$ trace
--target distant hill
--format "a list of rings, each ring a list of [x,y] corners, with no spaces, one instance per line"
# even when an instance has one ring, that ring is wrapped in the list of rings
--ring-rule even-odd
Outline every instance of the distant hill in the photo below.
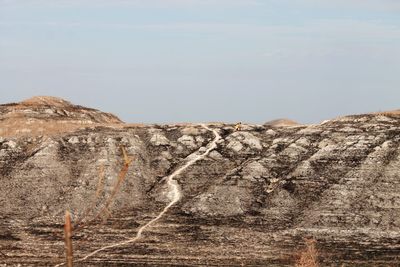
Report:
[[[7,136],[19,135],[17,136],[47,135],[78,130],[89,126],[93,127],[97,125],[122,124],[123,122],[116,116],[112,114],[99,111],[95,109],[75,105],[67,101],[60,98],[45,96],[37,96],[18,103],[13,103],[0,105],[0,135]]]
[[[289,119],[278,119],[270,121],[264,123],[264,125],[269,126],[279,127],[286,126],[292,126],[301,125],[297,122]]]

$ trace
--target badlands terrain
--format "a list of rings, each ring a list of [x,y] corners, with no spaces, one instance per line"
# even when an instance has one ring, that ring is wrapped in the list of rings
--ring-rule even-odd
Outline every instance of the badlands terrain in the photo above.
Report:
[[[71,211],[74,226],[73,239],[75,266],[293,266],[304,246],[305,238],[316,240],[321,266],[399,266],[400,260],[400,116],[398,111],[382,113],[345,116],[315,125],[301,125],[292,121],[280,120],[258,125],[243,124],[241,131],[235,131],[235,125],[220,123],[204,124],[145,125],[124,123],[114,115],[75,105],[61,99],[50,97],[35,97],[21,103],[0,104],[0,266],[61,266],[65,261],[63,230],[65,210]]]

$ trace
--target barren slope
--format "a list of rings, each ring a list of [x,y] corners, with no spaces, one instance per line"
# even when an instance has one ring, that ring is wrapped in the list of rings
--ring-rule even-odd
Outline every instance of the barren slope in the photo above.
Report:
[[[205,158],[195,162],[175,177],[181,191],[181,199],[158,221],[143,232],[143,236],[134,242],[104,250],[81,262],[77,266],[168,266],[173,265],[202,266],[250,266],[293,265],[295,252],[302,248],[304,236],[316,238],[325,264],[345,263],[356,266],[395,265],[400,254],[400,159],[399,151],[400,116],[394,113],[350,116],[328,121],[320,125],[272,126],[244,125],[243,131],[235,132],[233,125],[215,124],[208,126],[222,135],[216,146]],[[94,118],[95,124],[71,130],[52,132],[48,135],[43,132],[35,136],[14,133],[0,136],[0,263],[45,266],[64,262],[62,223],[65,209],[70,209],[77,225],[74,238],[75,259],[79,259],[99,248],[135,237],[139,228],[157,216],[171,202],[165,178],[195,157],[205,152],[214,138],[214,134],[200,125],[125,125],[112,115],[110,122]],[[46,101],[46,109],[38,109],[38,103],[24,109],[27,116],[50,125],[59,119],[56,115],[48,117],[45,110],[70,110],[62,120],[75,121],[80,113],[93,115],[91,110],[62,103],[62,107]],[[122,146],[134,160],[108,211],[98,215],[113,192],[123,163]],[[0,129],[6,129],[9,118],[15,110],[15,105],[1,106]]]

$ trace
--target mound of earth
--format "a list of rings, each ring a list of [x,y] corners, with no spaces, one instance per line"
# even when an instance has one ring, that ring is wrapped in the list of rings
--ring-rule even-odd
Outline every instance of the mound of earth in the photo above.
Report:
[[[265,123],[264,125],[267,126],[279,127],[286,126],[294,126],[301,125],[297,122],[289,119],[277,119]]]
[[[71,104],[69,101],[54,97],[39,96],[41,97],[34,97],[19,103],[15,103],[0,105],[0,136],[30,136],[51,135],[69,131],[74,131],[78,129],[82,129],[89,126],[95,126],[109,124],[121,124],[122,122],[119,118],[112,114],[103,112],[93,109]]]

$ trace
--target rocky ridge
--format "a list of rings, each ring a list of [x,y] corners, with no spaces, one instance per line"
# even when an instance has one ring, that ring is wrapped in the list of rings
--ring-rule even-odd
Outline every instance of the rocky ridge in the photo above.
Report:
[[[163,218],[147,230],[137,242],[103,251],[82,262],[77,266],[119,266],[131,264],[159,266],[181,265],[190,266],[292,266],[306,236],[316,239],[323,265],[370,266],[392,266],[398,263],[400,252],[400,117],[396,112],[348,116],[327,121],[319,125],[243,125],[242,131],[234,131],[234,125],[219,123],[209,124],[222,136],[216,147],[207,157],[188,168],[176,178],[181,190],[182,197]],[[125,125],[115,116],[73,105],[62,100],[50,98],[34,98],[34,100],[0,106],[0,129],[7,133],[0,136],[0,263],[32,266],[52,266],[63,261],[62,219],[65,209],[72,211],[76,227],[74,236],[75,256],[77,260],[97,248],[134,237],[141,226],[155,217],[169,201],[165,178],[198,154],[204,152],[215,136],[199,125]],[[32,119],[32,129],[44,123],[50,126],[60,121],[90,121],[94,122],[58,131],[18,132],[18,126],[12,131],[6,129],[14,116],[25,120]],[[113,200],[105,211],[104,207],[115,191],[124,160],[123,150],[133,160]]]
[[[123,123],[120,119],[112,114],[103,112],[93,109],[71,104],[71,103],[60,98],[44,96],[37,96],[18,103],[13,103],[0,105],[0,119],[1,125],[0,132],[0,136],[22,136],[45,135],[49,135],[74,131],[85,128],[89,126],[104,125],[117,125]]]

